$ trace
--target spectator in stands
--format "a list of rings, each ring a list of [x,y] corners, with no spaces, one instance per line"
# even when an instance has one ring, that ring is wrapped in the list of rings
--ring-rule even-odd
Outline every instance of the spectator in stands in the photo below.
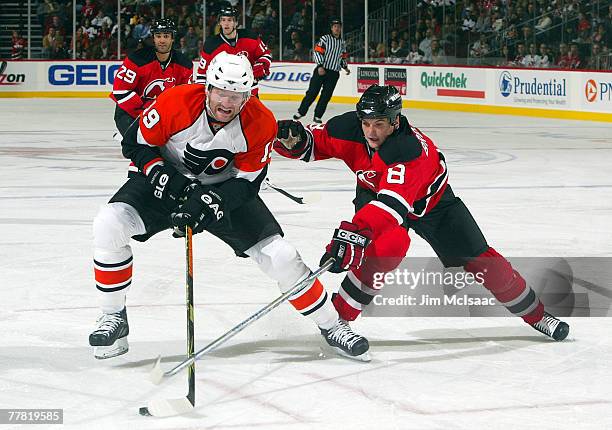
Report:
[[[81,13],[83,17],[91,19],[95,16],[96,12],[96,6],[93,0],[85,0],[85,4],[82,9]]]
[[[547,31],[548,29],[552,24],[552,20],[550,16],[550,13],[547,12],[541,16],[538,22],[535,26],[536,34],[538,34]]]
[[[71,51],[75,53],[76,59],[87,59],[90,45],[89,41],[89,37],[83,33],[83,27],[78,27],[76,30],[76,34],[75,38],[72,42],[72,46]]]
[[[568,53],[560,58],[558,64],[559,67],[562,68],[575,69],[580,68],[582,61],[579,55],[578,50],[578,45],[574,43],[570,44],[570,49]]]
[[[521,64],[524,67],[533,68],[537,67],[541,59],[537,51],[537,47],[535,43],[531,43],[529,46],[529,50],[528,54],[523,57]]]
[[[197,34],[195,30],[194,26],[189,26],[187,31],[184,36],[185,41],[188,52],[184,54],[191,59],[195,58],[199,53],[198,49],[197,51],[198,42],[201,38]],[[179,42],[180,44],[180,39]]]
[[[548,49],[546,44],[542,43],[539,48],[539,63],[535,65],[535,67],[542,68],[549,68],[552,63],[552,58],[549,57],[548,53]]]
[[[60,52],[60,48],[63,47],[63,37],[57,34],[55,28],[51,27],[48,32],[45,36],[42,41],[43,49],[43,58],[52,59],[58,58],[57,56]]]
[[[406,54],[402,55],[400,46],[398,40],[395,39],[391,41],[391,45],[389,51],[387,62],[395,64],[399,64],[403,62],[403,56],[404,58]]]
[[[48,29],[52,27],[56,30],[56,33],[60,35],[65,36],[65,30],[63,24],[60,19],[61,18],[57,15],[52,15],[50,20],[45,28],[45,34],[48,33]]]
[[[112,20],[109,16],[105,16],[104,12],[101,8],[97,13],[95,17],[90,21],[93,26],[101,28],[104,23],[110,29],[113,23]]]
[[[592,43],[595,44],[603,44],[607,45],[608,39],[608,37],[604,24],[599,24],[592,38]],[[611,20],[610,25],[612,25],[612,21]]]
[[[448,62],[443,50],[440,45],[438,39],[433,39],[431,47],[431,63],[435,65],[443,64],[447,64]]]
[[[483,64],[482,59],[488,55],[490,50],[489,46],[486,40],[486,36],[483,34],[481,34],[476,42],[471,46],[470,51],[470,59],[469,64],[475,65],[478,64]]]
[[[141,16],[138,21],[138,24],[134,28],[132,32],[132,37],[137,40],[144,40],[151,36],[151,32],[150,24],[145,16]]]
[[[419,44],[419,49],[422,53],[423,51],[423,56],[426,58],[431,58],[431,49],[432,37],[432,33],[431,29],[427,29],[426,32],[425,38],[423,38]]]
[[[530,25],[525,25],[522,29],[522,42],[527,46],[535,41],[534,33],[532,27],[528,26]]]
[[[519,43],[518,42],[516,55],[513,61],[513,64],[517,66],[522,66],[523,64],[523,60],[526,54],[525,46],[524,43]]]
[[[473,16],[473,12],[470,11],[464,20],[463,19],[462,30],[465,32],[470,32],[474,31],[474,30],[476,23]]]
[[[417,45],[414,41],[412,44],[411,42],[411,48],[409,52],[406,57],[405,61],[409,64],[419,64],[423,63],[423,55],[422,51],[419,50]]]
[[[491,18],[488,14],[486,8],[481,8],[479,15],[477,19],[474,27],[474,31],[478,33],[487,33],[491,31]]]
[[[20,60],[24,58],[24,51],[27,47],[27,43],[25,39],[21,35],[19,31],[13,29],[12,33],[11,48],[11,60]]]
[[[308,51],[304,48],[302,43],[298,40],[297,42],[296,40],[294,47],[292,60],[295,61],[303,62],[308,61]]]
[[[588,62],[585,68],[592,70],[602,70],[602,64],[601,49],[599,44],[595,43],[591,47],[591,54]]]

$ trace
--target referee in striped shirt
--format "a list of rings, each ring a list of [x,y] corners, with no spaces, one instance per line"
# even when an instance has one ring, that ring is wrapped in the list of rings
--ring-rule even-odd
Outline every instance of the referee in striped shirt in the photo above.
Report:
[[[310,106],[316,98],[321,90],[321,94],[315,109],[313,123],[322,123],[321,119],[331,98],[334,89],[339,78],[339,72],[340,68],[344,69],[347,75],[350,74],[346,61],[347,55],[345,41],[341,39],[342,22],[338,19],[334,19],[330,21],[331,27],[331,33],[322,36],[314,48],[313,54],[316,65],[312,75],[308,89],[296,113],[293,117],[296,121],[305,116]]]

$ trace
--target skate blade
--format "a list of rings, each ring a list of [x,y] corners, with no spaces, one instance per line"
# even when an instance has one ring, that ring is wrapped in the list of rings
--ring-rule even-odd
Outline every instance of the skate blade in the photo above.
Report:
[[[129,348],[127,337],[123,337],[115,341],[114,345],[106,346],[94,346],[94,357],[99,360],[112,358],[123,354],[127,353]]]
[[[368,350],[362,354],[357,356],[353,356],[349,354],[342,350],[342,349],[325,344],[321,347],[324,357],[331,354],[326,354],[326,350],[336,355],[356,361],[363,362],[371,362],[371,357]]]

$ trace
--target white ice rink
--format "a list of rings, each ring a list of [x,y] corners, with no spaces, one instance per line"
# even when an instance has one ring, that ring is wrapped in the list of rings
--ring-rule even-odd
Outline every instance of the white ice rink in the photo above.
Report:
[[[369,338],[373,360],[367,364],[320,356],[320,337],[314,325],[284,304],[196,365],[197,404],[193,414],[163,419],[138,416],[138,408],[153,397],[183,397],[187,387],[184,373],[160,389],[147,381],[147,374],[158,353],[167,369],[183,359],[185,348],[184,270],[183,242],[163,232],[145,244],[133,243],[135,275],[128,299],[130,353],[107,361],[96,361],[86,340],[98,316],[92,266],[91,223],[98,209],[124,181],[127,164],[117,142],[111,141],[113,108],[111,100],[0,100],[0,408],[64,408],[64,427],[79,429],[509,429],[612,429],[612,320],[608,318],[573,318],[569,340],[559,343],[549,341],[516,318],[367,318],[354,323],[354,327]],[[490,243],[506,256],[612,256],[612,128],[610,124],[428,111],[404,111],[412,122],[434,139],[447,156],[452,187],[474,214]],[[271,167],[270,180],[299,195],[321,195],[321,201],[302,207],[271,190],[262,195],[308,264],[315,266],[338,221],[351,217],[354,180],[346,168],[336,161],[306,164],[275,158]],[[279,290],[248,260],[235,258],[230,248],[207,234],[195,236],[196,350],[277,296]],[[293,113],[297,103],[266,102],[281,119]],[[434,256],[427,244],[414,235],[410,255]],[[342,275],[327,275],[322,279],[329,290],[336,290]],[[349,105],[330,106],[326,117],[350,109]]]

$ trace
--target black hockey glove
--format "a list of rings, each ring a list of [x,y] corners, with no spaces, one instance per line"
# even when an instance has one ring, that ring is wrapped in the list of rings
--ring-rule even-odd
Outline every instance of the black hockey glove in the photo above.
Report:
[[[339,227],[335,231],[331,242],[327,245],[325,253],[321,259],[320,266],[332,256],[335,260],[329,271],[333,273],[340,273],[344,271],[358,269],[364,261],[365,250],[371,241],[372,232],[368,229],[359,229],[358,226],[350,222],[342,221]]]
[[[180,204],[180,200],[186,195],[188,187],[192,181],[180,173],[172,166],[166,164],[153,166],[148,173],[147,178],[153,190],[153,195],[169,210],[173,210]]]
[[[301,122],[292,120],[281,120],[277,122],[278,126],[277,137],[279,142],[293,155],[301,155],[305,148],[308,142],[308,136],[306,131]]]
[[[208,186],[193,183],[188,186],[188,196],[185,202],[178,207],[170,216],[172,225],[175,227],[175,237],[180,237],[180,232],[184,232],[185,228],[188,226],[192,227],[193,234],[200,233],[214,223],[220,221],[224,218],[224,208],[223,199],[218,189]]]

